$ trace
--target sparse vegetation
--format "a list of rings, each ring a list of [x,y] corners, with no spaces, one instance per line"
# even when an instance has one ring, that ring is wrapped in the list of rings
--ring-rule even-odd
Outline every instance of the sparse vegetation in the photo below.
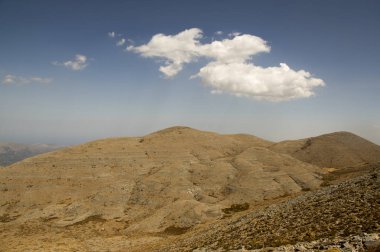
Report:
[[[377,170],[378,164],[364,155],[361,162],[366,165],[340,168],[324,168],[300,161],[296,158],[281,153],[273,143],[249,135],[223,135],[186,128],[175,127],[148,135],[143,138],[115,138],[96,141],[31,158],[0,170],[0,236],[7,251],[17,247],[27,250],[60,250],[60,244],[71,244],[70,250],[86,251],[87,247],[115,251],[129,251],[135,248],[139,251],[153,251],[159,248],[175,251],[186,251],[196,248],[226,249],[257,248],[314,240],[325,237],[346,236],[363,232],[376,232],[379,228],[378,217],[378,189],[373,182],[378,178],[372,177],[366,180],[357,179],[352,182],[342,182]],[[320,140],[317,136],[307,148],[313,152]],[[318,191],[321,185],[331,185]],[[136,238],[139,242],[131,244]]]

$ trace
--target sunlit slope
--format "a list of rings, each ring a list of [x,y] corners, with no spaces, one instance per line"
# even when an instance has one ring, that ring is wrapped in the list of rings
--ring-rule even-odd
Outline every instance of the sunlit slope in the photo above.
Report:
[[[106,139],[92,142],[33,157],[0,170],[0,183],[2,194],[0,201],[0,216],[7,220],[21,223],[30,220],[43,221],[55,226],[68,226],[88,220],[95,217],[104,220],[117,220],[127,224],[127,231],[160,232],[187,228],[199,223],[219,218],[224,215],[222,209],[227,208],[234,204],[254,204],[261,201],[316,188],[320,185],[319,168],[286,155],[274,152],[267,148],[272,143],[253,136],[245,135],[221,135],[214,133],[200,131],[184,127],[173,127],[143,137]]]

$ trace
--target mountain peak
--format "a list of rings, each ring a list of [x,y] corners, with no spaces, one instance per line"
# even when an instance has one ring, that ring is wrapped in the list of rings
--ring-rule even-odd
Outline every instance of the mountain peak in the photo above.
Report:
[[[173,127],[164,128],[166,129],[159,130],[150,134],[150,135],[155,134],[164,134],[177,133],[181,133],[185,131],[200,132],[200,131],[189,127],[183,126],[171,126]]]

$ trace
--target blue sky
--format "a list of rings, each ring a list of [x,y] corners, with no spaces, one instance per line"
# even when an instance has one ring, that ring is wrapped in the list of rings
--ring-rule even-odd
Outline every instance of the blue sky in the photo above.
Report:
[[[223,133],[249,133],[274,141],[302,138],[340,130],[350,131],[380,144],[380,28],[380,1],[150,1],[0,1],[0,141],[31,143],[73,144],[104,137],[141,135],[170,126],[181,125]],[[254,54],[245,64],[264,68],[277,67],[283,62],[296,71],[303,70],[311,73],[313,78],[320,78],[325,85],[312,88],[313,96],[277,101],[259,99],[256,93],[237,97],[228,82],[220,95],[211,93],[219,83],[212,82],[208,77],[190,78],[213,61],[208,55],[197,58],[183,65],[182,70],[169,78],[159,71],[159,67],[167,64],[167,58],[148,57],[137,50],[126,50],[127,46],[138,48],[149,43],[153,36],[160,33],[173,36],[191,28],[202,29],[202,35],[198,42],[205,46],[216,40],[233,39],[229,34],[236,32],[262,38],[270,48],[270,52]],[[76,54],[86,56],[84,64],[74,66]],[[129,40],[122,47],[115,44],[122,38]],[[109,32],[115,32],[115,37],[109,36]]]

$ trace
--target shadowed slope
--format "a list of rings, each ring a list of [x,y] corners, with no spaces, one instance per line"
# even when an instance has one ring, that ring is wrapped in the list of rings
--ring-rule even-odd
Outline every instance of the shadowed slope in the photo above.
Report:
[[[290,244],[302,241],[313,241],[321,238],[342,237],[380,231],[380,204],[379,200],[380,190],[380,166],[370,174],[333,186],[315,192],[311,192],[283,203],[273,205],[252,211],[239,217],[214,223],[204,228],[195,229],[176,240],[170,240],[165,244],[149,247],[149,251],[191,251],[198,249],[197,251],[225,251],[241,249],[244,245],[245,249],[253,249]],[[273,251],[268,249],[262,251]]]
[[[380,146],[377,145],[351,133],[347,132],[338,132],[305,139],[290,141],[285,141],[275,144],[270,147],[271,150],[290,155],[293,157],[305,162],[321,167],[344,168],[360,166],[377,163],[380,162]]]

